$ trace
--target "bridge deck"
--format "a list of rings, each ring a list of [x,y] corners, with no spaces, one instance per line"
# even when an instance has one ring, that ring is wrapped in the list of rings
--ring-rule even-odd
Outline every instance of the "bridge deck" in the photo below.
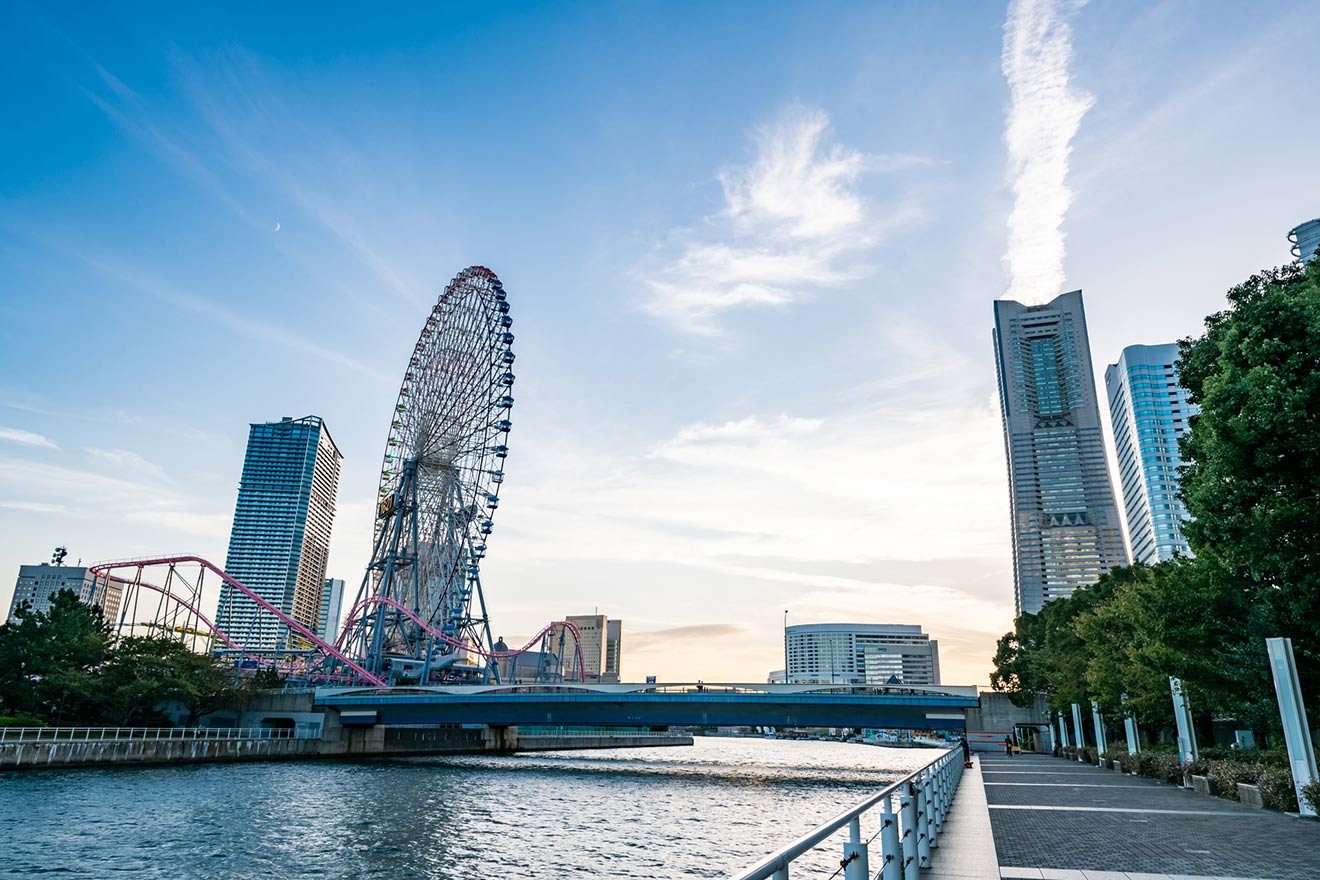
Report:
[[[316,704],[346,711],[375,713],[374,722],[389,725],[467,723],[498,725],[541,724],[641,726],[692,725],[751,725],[831,727],[882,727],[932,729],[962,729],[965,725],[964,710],[977,705],[975,694],[909,689],[826,688],[813,690],[799,686],[687,686],[672,688],[625,685],[590,686],[504,687],[495,686],[375,689],[322,689],[316,693]]]

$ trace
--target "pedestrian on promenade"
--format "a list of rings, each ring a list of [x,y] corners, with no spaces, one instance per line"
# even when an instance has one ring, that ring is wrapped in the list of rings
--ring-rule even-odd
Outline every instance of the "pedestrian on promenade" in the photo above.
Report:
[[[1011,736],[1005,736],[1004,743],[1006,754],[1010,757],[1014,755],[1013,745]]]
[[[961,739],[961,744],[965,767],[971,767],[970,752],[969,744],[965,735]]]

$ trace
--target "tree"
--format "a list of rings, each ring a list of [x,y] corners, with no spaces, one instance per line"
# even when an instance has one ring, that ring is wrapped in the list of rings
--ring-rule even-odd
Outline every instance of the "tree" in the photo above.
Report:
[[[104,702],[99,680],[101,667],[110,649],[111,635],[99,608],[84,605],[75,593],[66,589],[54,594],[48,611],[34,611],[25,604],[17,609],[14,621],[0,626],[0,704],[8,710],[29,714],[56,723],[95,721]]]
[[[1262,638],[1275,635],[1292,637],[1303,682],[1320,683],[1320,639],[1314,626],[1320,605],[1320,260],[1305,267],[1294,265],[1262,272],[1228,292],[1229,309],[1207,317],[1204,336],[1181,341],[1180,375],[1192,401],[1202,408],[1182,442],[1182,495],[1192,518],[1185,531],[1200,561],[1242,594],[1245,619],[1235,635],[1243,642],[1233,646],[1242,672],[1258,677],[1265,668]],[[1310,710],[1320,712],[1320,690],[1310,688]]]
[[[197,653],[178,640],[158,637],[130,637],[122,639],[105,669],[105,682],[109,697],[109,720],[120,725],[160,723],[164,720],[163,711],[171,702],[181,705],[187,712],[186,725],[195,725],[202,715],[239,702],[242,695],[229,670],[219,665],[211,656]]]

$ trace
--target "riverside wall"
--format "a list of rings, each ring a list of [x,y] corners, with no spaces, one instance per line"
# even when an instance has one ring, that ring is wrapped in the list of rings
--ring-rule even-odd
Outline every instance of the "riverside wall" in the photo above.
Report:
[[[578,734],[519,736],[517,727],[426,727],[342,726],[337,710],[314,710],[312,693],[289,692],[260,695],[252,700],[240,715],[242,727],[286,729],[293,735],[286,738],[216,739],[115,739],[82,741],[65,739],[0,743],[0,771],[104,766],[286,760],[327,758],[340,759],[559,750],[648,747],[693,744],[692,736],[668,734]]]

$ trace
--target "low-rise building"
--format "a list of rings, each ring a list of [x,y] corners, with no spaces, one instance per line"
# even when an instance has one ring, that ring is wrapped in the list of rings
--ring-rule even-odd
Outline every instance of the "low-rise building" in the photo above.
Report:
[[[87,567],[62,565],[63,556],[57,553],[54,563],[20,566],[7,621],[15,621],[18,608],[24,603],[31,611],[49,611],[52,597],[62,589],[72,590],[85,604],[100,606],[106,622],[116,622],[119,614],[121,585],[111,582],[97,581]]]
[[[936,685],[941,684],[937,641],[932,639],[916,625],[842,623],[792,625],[785,630],[787,666],[786,680],[790,683],[827,683],[883,685]]]

